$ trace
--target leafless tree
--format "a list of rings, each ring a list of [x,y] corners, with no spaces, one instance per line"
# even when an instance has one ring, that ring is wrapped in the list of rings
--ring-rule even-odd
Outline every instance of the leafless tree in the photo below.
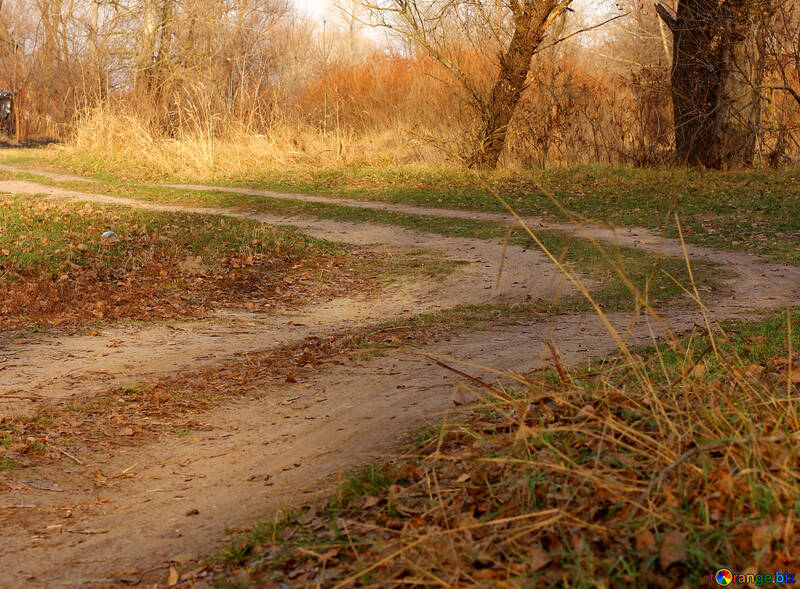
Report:
[[[481,122],[473,148],[466,158],[469,166],[492,168],[496,166],[504,147],[509,126],[526,83],[533,55],[541,45],[546,35],[567,11],[573,0],[507,0],[499,2],[486,2],[482,0],[444,0],[440,2],[424,0],[387,0],[384,4],[365,0],[365,5],[378,15],[378,24],[397,31],[426,51],[450,71],[463,88],[480,115]],[[482,45],[481,49],[491,48],[497,52],[496,72],[489,88],[482,87],[481,82],[458,62],[459,38],[469,39],[473,46]]]

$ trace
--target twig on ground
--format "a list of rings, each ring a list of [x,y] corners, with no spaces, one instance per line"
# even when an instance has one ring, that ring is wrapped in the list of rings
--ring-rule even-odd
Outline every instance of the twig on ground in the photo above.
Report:
[[[76,463],[80,465],[85,465],[85,463],[73,455],[59,447],[55,447],[56,450],[60,453],[74,461]]]
[[[438,365],[459,375],[491,391],[507,401],[513,401],[512,397],[505,392],[492,385],[488,384],[474,376],[453,367],[447,364],[433,356],[428,354],[419,354],[433,361]]]

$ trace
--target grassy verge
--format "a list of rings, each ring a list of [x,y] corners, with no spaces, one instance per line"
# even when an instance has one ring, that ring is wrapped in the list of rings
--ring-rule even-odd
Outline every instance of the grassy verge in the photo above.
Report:
[[[105,183],[90,187],[91,191],[153,202],[194,206],[237,208],[286,216],[303,216],[349,222],[363,222],[397,227],[454,237],[503,240],[508,234],[509,226],[501,223],[446,217],[433,217],[389,211],[375,210],[325,203],[317,203],[215,191],[197,191],[115,183]],[[595,295],[604,308],[614,310],[631,308],[630,292],[621,276],[627,278],[656,305],[672,300],[682,292],[680,285],[690,283],[684,260],[665,258],[630,247],[605,246],[608,256],[602,255],[590,241],[559,231],[541,231],[536,234],[548,249],[597,286]],[[726,274],[719,265],[705,261],[693,262],[696,281],[701,290],[725,293],[721,286]],[[0,171],[0,176],[18,177],[75,190],[86,189],[79,183],[53,181],[43,177]],[[510,234],[509,243],[523,247],[536,247],[520,227]],[[579,308],[583,299],[576,299],[574,307]]]
[[[506,197],[519,213],[529,215],[561,215],[547,194],[554,194],[561,205],[590,219],[608,221],[617,225],[633,225],[660,229],[673,211],[677,211],[685,223],[686,237],[693,243],[758,253],[784,263],[800,264],[800,192],[797,188],[798,170],[764,171],[749,170],[724,172],[683,169],[651,169],[593,166],[544,170],[505,170],[477,175],[459,168],[418,166],[321,168],[296,166],[280,169],[263,166],[231,178],[223,172],[213,173],[203,181],[231,185],[264,187],[290,192],[306,192],[330,196],[407,203],[436,207],[498,211],[503,208],[485,187],[490,187]],[[77,159],[68,150],[49,151],[7,152],[2,157],[7,162],[31,165],[38,161],[94,176],[105,181],[156,180],[117,165],[107,170],[97,166],[97,162]],[[174,177],[166,181],[198,181],[190,177]]]
[[[267,170],[261,177],[228,180],[230,184],[371,200],[381,200],[445,208],[502,211],[503,207],[484,186],[489,186],[505,197],[518,213],[525,215],[550,215],[562,217],[549,195],[555,196],[559,204],[584,217],[621,226],[630,225],[661,229],[674,210],[684,220],[687,240],[699,244],[759,253],[785,263],[800,264],[800,191],[797,187],[798,170],[729,172],[596,166],[542,171],[505,171],[476,175],[454,168],[427,168],[423,167]]]
[[[796,570],[800,557],[800,539],[795,522],[800,512],[796,442],[800,433],[796,403],[800,382],[796,351],[800,345],[800,312],[778,315],[753,324],[727,324],[725,334],[712,339],[704,335],[632,356],[612,359],[590,369],[535,374],[511,396],[489,387],[474,391],[481,401],[466,418],[426,433],[408,455],[356,471],[328,501],[259,523],[210,562],[219,587],[260,586],[279,583],[292,587],[451,585],[619,587],[624,586],[696,586],[710,582],[708,575],[724,567],[736,572],[770,573]]]
[[[124,208],[8,196],[2,198],[0,210],[0,327],[5,329],[79,325],[100,321],[141,320],[199,317],[218,307],[264,310],[360,290],[373,289],[383,281],[399,274],[433,275],[452,270],[453,263],[422,254],[379,258],[373,253],[313,239],[292,228],[268,226],[252,221],[205,215],[140,211]],[[106,231],[114,231],[114,236],[102,237]]]

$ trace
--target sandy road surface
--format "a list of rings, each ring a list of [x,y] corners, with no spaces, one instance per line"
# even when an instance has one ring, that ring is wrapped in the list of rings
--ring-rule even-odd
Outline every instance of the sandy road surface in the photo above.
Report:
[[[22,469],[0,479],[0,541],[5,549],[0,559],[0,587],[68,587],[91,581],[111,585],[167,578],[163,566],[211,550],[224,538],[226,526],[246,526],[258,515],[306,500],[328,489],[339,472],[397,448],[404,435],[438,419],[454,398],[459,402],[458,380],[420,353],[445,355],[477,365],[524,372],[542,365],[546,340],[554,340],[567,362],[614,351],[616,345],[596,316],[568,315],[453,337],[448,341],[425,342],[421,350],[398,349],[376,359],[350,366],[331,365],[300,383],[265,383],[257,395],[224,403],[192,418],[204,426],[185,435],[175,434],[81,456],[83,466],[66,460],[31,471]],[[158,210],[183,210],[252,218],[268,223],[292,224],[317,237],[360,244],[380,244],[388,253],[405,248],[426,248],[469,263],[441,282],[405,284],[373,300],[343,299],[284,315],[263,316],[241,313],[171,326],[109,328],[100,336],[32,337],[24,343],[0,343],[0,395],[11,390],[41,395],[46,403],[100,394],[116,383],[146,379],[230,359],[235,352],[283,346],[310,334],[318,335],[343,326],[366,325],[390,316],[460,304],[554,298],[568,287],[542,254],[509,246],[501,283],[496,287],[502,245],[489,241],[449,238],[398,228],[306,218],[285,218],[257,213],[160,205],[15,181],[0,183],[0,191],[112,203]],[[735,316],[800,300],[800,269],[766,264],[747,254],[692,248],[692,254],[727,264],[733,271],[732,296],[713,301],[710,311],[718,318]],[[681,245],[640,229],[571,228],[560,223],[557,228],[675,255],[682,254]],[[610,317],[629,342],[646,343],[665,328],[623,312]],[[701,314],[675,308],[661,319],[674,332],[688,331],[703,320]],[[490,380],[499,377],[472,366],[468,370]]]

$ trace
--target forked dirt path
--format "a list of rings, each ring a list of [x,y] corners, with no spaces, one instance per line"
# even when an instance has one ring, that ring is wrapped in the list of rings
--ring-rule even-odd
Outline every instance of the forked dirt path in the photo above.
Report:
[[[350,366],[331,366],[298,383],[266,382],[258,394],[225,403],[194,418],[205,426],[186,435],[164,435],[146,443],[81,455],[82,466],[68,460],[3,479],[7,490],[0,495],[0,541],[5,549],[0,559],[0,587],[61,587],[165,582],[168,563],[176,562],[182,571],[192,567],[193,558],[221,544],[227,527],[249,526],[257,515],[302,502],[328,490],[338,473],[397,448],[404,435],[441,420],[442,411],[465,398],[457,379],[419,352],[446,356],[472,364],[461,368],[488,380],[509,383],[508,378],[476,367],[489,366],[500,371],[525,373],[548,362],[546,341],[553,340],[567,363],[612,352],[618,345],[595,315],[567,315],[453,337],[447,341],[425,342],[421,350],[397,349],[380,358]],[[113,328],[99,337],[53,338],[19,344],[0,344],[0,356],[14,357],[6,367],[0,363],[0,394],[10,386],[58,399],[69,395],[90,396],[122,378],[151,377],[229,358],[233,351],[274,347],[351,322],[353,326],[369,324],[387,316],[464,303],[550,298],[565,290],[563,280],[540,253],[509,246],[500,287],[495,289],[502,245],[488,241],[449,238],[390,227],[220,210],[162,206],[133,200],[73,192],[25,182],[0,182],[0,192],[17,192],[121,204],[158,210],[184,210],[258,219],[262,222],[297,225],[313,236],[360,244],[380,243],[389,251],[406,247],[427,248],[470,263],[437,284],[408,284],[375,300],[334,300],[327,309],[304,309],[293,315],[221,317],[209,322],[145,328]],[[712,301],[710,312],[719,319],[800,301],[800,269],[767,264],[747,254],[692,248],[693,254],[727,264],[737,276],[730,281],[732,296]],[[700,312],[677,309],[662,315],[663,326],[625,312],[608,317],[629,343],[645,344],[666,331],[685,332],[704,322]],[[639,229],[607,230],[592,227],[575,229],[591,236],[681,255],[681,245]],[[121,345],[124,352],[93,358],[96,349],[116,351]],[[122,341],[117,347],[104,347],[111,336]],[[98,366],[108,374],[92,376]]]
[[[235,211],[160,205],[133,200],[74,192],[28,182],[0,182],[0,193],[38,194],[129,206],[152,210],[187,211],[256,219],[264,223],[297,225],[312,236],[366,246],[374,244],[389,257],[410,248],[428,250],[449,259],[467,263],[451,275],[433,282],[411,281],[391,286],[377,299],[341,298],[294,312],[260,315],[243,312],[224,314],[206,321],[178,324],[109,328],[97,336],[27,337],[23,343],[0,340],[0,394],[25,386],[29,392],[51,398],[64,398],[79,393],[101,390],[160,374],[220,361],[239,352],[287,345],[310,335],[321,335],[335,328],[358,327],[405,315],[410,315],[470,303],[517,302],[529,299],[552,299],[562,292],[571,292],[564,279],[541,253],[511,246],[506,249],[502,276],[498,282],[498,272],[503,251],[502,245],[485,240],[443,237],[404,229],[363,224],[241,213]]]
[[[421,248],[439,252],[452,259],[470,262],[468,270],[458,275],[437,293],[438,304],[445,307],[460,303],[512,300],[519,296],[545,298],[563,290],[564,280],[542,252],[511,246],[506,247],[502,275],[497,289],[493,289],[496,283],[504,248],[500,241],[448,237],[390,226],[298,216],[287,216],[219,208],[159,204],[122,197],[80,192],[24,181],[0,181],[0,193],[38,194],[50,197],[121,205],[149,210],[191,212],[257,220],[267,224],[296,226],[311,236],[360,245],[379,244],[396,248]],[[664,237],[645,228],[631,227],[612,228],[601,224],[581,225],[550,221],[540,217],[523,219],[531,230],[558,230],[606,243],[635,247],[667,256],[709,260],[728,266],[736,276],[730,283],[734,295],[729,299],[715,301],[715,308],[723,313],[774,306],[791,298],[800,284],[800,271],[797,267],[766,263],[758,256],[742,252],[719,250],[692,244],[682,244],[677,240]],[[513,216],[479,211],[459,211],[304,195],[283,194],[281,198],[305,198],[335,203],[348,202],[361,206],[401,211],[414,211],[418,214],[501,221],[515,223]],[[245,189],[222,187],[231,192],[240,192]],[[219,188],[196,185],[198,189]]]

